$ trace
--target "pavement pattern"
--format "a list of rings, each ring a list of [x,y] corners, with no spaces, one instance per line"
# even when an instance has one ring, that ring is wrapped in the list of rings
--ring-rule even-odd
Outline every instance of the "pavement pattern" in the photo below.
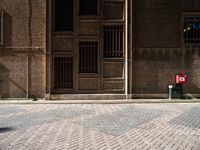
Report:
[[[0,104],[0,150],[135,150],[200,150],[200,104],[166,104],[161,104],[23,104]]]

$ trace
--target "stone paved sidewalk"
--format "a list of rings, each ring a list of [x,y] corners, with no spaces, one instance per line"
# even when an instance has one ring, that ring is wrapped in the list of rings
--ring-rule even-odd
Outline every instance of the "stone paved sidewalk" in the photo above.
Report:
[[[200,104],[36,104],[38,105],[32,104],[25,105],[19,104],[0,104],[0,149],[3,150],[134,150],[157,150],[200,150]]]

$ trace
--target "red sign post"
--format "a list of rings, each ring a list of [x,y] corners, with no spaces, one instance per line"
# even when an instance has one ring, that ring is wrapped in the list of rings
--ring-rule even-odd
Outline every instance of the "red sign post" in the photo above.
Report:
[[[181,74],[177,74],[175,77],[175,83],[178,84],[183,84],[187,82],[187,75]]]
[[[176,74],[175,77],[175,85],[174,89],[175,93],[179,95],[178,97],[181,98],[183,98],[183,84],[185,84],[186,83],[188,79],[187,75],[183,74]]]

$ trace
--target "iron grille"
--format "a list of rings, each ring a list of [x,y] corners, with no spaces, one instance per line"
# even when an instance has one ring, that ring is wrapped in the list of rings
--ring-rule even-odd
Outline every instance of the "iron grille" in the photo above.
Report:
[[[104,53],[104,57],[123,57],[123,51],[124,47],[123,40],[124,35],[123,30],[123,25],[118,25],[112,26],[114,25],[110,26],[110,25],[108,26],[104,26]]]
[[[84,41],[79,43],[79,73],[98,73],[98,42],[90,41]]]
[[[73,58],[71,57],[55,57],[54,60],[54,71],[55,75],[54,84],[54,88],[58,89],[62,89],[73,88]]]
[[[186,47],[199,47],[200,45],[200,16],[185,16],[184,19],[184,42]]]

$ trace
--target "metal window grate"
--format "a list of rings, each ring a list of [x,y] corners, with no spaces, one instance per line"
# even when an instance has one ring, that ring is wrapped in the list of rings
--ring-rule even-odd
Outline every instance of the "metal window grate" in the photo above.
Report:
[[[79,45],[79,73],[98,73],[98,42],[90,41],[83,41],[85,42],[80,42]]]
[[[185,16],[184,19],[184,43],[186,47],[199,47],[200,45],[200,16]]]
[[[123,29],[123,25],[113,26],[114,25],[110,26],[104,26],[104,53],[104,57],[123,57],[123,52],[124,46],[123,39],[124,35],[122,34],[124,34]]]
[[[59,89],[73,88],[73,58],[71,57],[55,57],[54,60],[54,74],[55,72],[54,81],[54,88]]]

